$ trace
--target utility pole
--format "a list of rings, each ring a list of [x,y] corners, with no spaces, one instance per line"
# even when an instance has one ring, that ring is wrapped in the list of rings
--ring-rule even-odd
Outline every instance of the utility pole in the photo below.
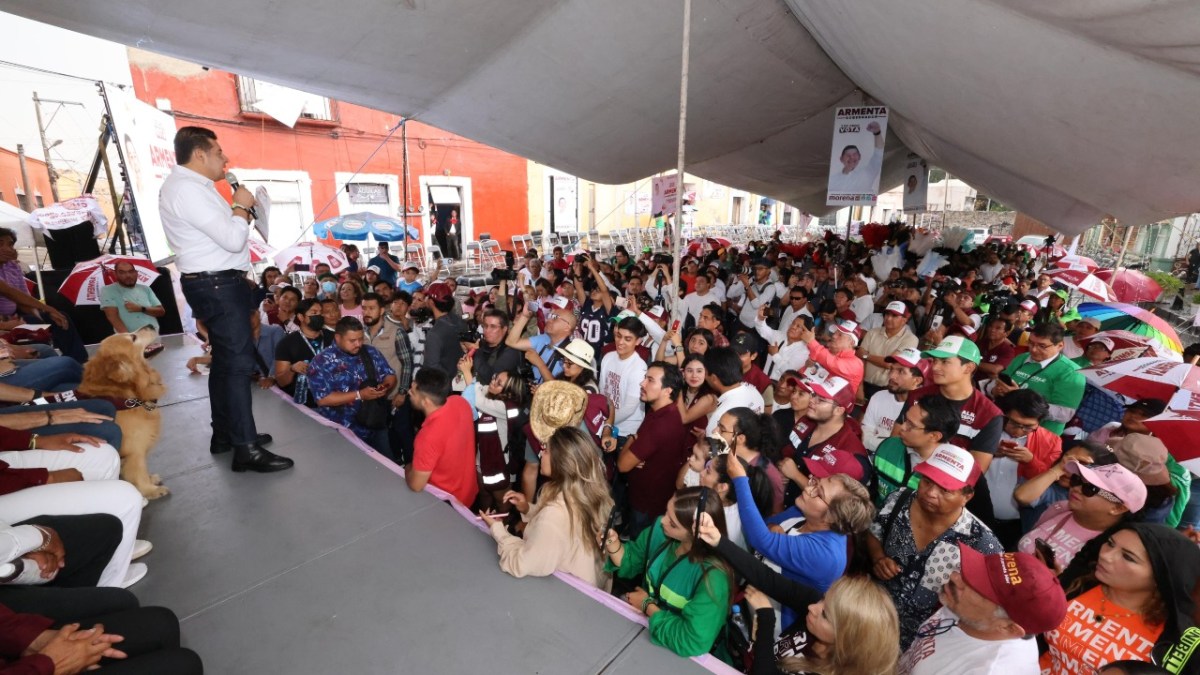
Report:
[[[25,153],[23,144],[17,144],[17,150],[20,172],[22,177],[22,181],[25,201],[21,208],[31,212],[34,204],[33,197],[29,180],[25,158]]]
[[[41,102],[36,91],[33,94],[33,101],[35,105],[36,118],[45,161],[48,173],[51,193],[54,203],[60,202],[57,187],[57,173],[53,166],[50,154],[51,145],[47,143],[42,117]]]

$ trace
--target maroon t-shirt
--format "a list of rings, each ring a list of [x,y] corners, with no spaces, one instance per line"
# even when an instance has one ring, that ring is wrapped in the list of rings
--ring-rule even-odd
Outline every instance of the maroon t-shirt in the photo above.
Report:
[[[743,381],[755,387],[757,391],[761,394],[765,392],[767,388],[771,386],[772,382],[770,378],[759,368],[757,364],[752,364],[749,370],[743,374]]]
[[[978,341],[977,345],[981,354],[981,365],[999,365],[1003,368],[1007,366],[1016,356],[1016,350],[1012,343],[1007,340],[1002,341],[1000,344],[993,348],[988,347],[986,339]],[[982,371],[977,369],[975,378],[977,382],[990,378]]]
[[[634,468],[627,474],[631,506],[640,513],[656,516],[663,513],[668,502],[675,491],[675,480],[690,451],[691,433],[684,425],[677,406],[671,403],[656,411],[648,411],[637,433],[637,438],[629,449],[644,465],[640,468]]]

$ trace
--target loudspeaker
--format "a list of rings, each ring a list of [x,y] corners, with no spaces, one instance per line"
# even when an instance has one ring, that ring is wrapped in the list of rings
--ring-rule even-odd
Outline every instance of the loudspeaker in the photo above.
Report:
[[[93,226],[89,221],[60,230],[54,230],[46,233],[45,242],[53,269],[70,271],[77,263],[94,259],[101,254],[99,244],[95,237]]]

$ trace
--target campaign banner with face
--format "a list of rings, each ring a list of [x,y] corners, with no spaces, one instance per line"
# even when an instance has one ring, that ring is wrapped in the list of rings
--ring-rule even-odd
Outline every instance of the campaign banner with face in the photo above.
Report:
[[[885,106],[838,107],[835,117],[830,169],[826,204],[830,206],[875,205],[877,198],[884,151],[888,112]]]
[[[160,260],[172,255],[162,226],[158,205],[159,191],[175,164],[174,143],[176,124],[173,117],[136,98],[131,92],[110,88],[108,92],[114,126],[126,160],[134,202],[137,206],[144,242],[144,249],[135,245],[135,250],[144,250],[151,260]],[[136,243],[138,234],[131,225],[130,233]]]
[[[928,178],[928,167],[926,161],[917,155],[910,153],[906,162],[905,179],[903,197],[903,210],[907,213],[924,212],[927,208]]]
[[[673,175],[653,177],[652,182],[652,213],[675,213],[679,212],[678,191],[678,175]]]

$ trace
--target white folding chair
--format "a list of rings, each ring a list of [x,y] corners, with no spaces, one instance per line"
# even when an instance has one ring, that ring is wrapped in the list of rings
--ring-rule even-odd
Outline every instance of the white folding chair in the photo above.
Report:
[[[423,244],[419,243],[409,243],[406,247],[406,252],[405,261],[417,264],[421,271],[424,272],[428,265],[426,254]]]
[[[465,243],[463,250],[463,256],[465,264],[465,270],[467,274],[474,272],[483,273],[483,261],[482,248],[480,242],[476,241],[470,241]]]
[[[489,272],[498,265],[504,262],[504,255],[499,242],[492,239],[480,241],[481,272]]]

